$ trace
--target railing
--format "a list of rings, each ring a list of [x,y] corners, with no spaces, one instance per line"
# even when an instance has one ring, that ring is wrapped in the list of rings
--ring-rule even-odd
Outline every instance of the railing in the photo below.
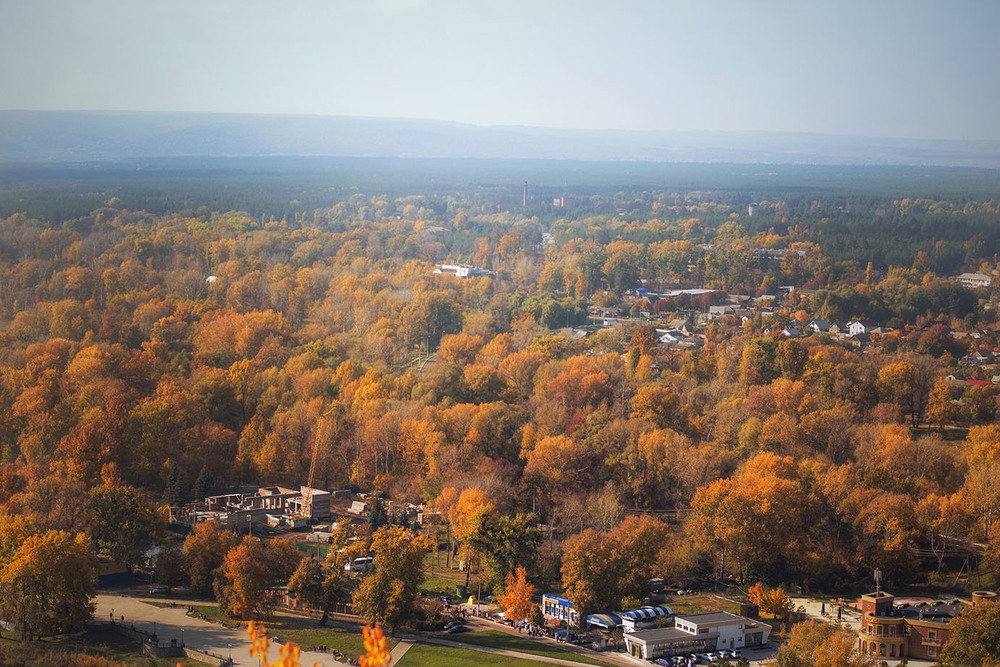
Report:
[[[901,633],[893,634],[878,634],[870,628],[868,629],[864,629],[859,631],[860,633],[870,637],[875,637],[881,639],[903,639],[906,635]]]

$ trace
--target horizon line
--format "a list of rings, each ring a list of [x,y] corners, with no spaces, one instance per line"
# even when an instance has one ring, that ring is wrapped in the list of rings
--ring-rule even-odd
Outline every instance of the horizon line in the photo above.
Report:
[[[1000,139],[935,138],[856,134],[798,130],[746,129],[635,129],[609,127],[595,128],[519,124],[484,124],[445,119],[401,116],[365,116],[338,114],[298,112],[257,112],[235,111],[112,109],[54,109],[0,108],[0,113],[61,114],[113,114],[201,116],[232,116],[270,118],[303,118],[430,123],[484,129],[517,129],[580,133],[672,134],[691,135],[779,135],[813,137],[832,137],[836,138],[915,142],[936,142],[966,144],[1000,144]]]

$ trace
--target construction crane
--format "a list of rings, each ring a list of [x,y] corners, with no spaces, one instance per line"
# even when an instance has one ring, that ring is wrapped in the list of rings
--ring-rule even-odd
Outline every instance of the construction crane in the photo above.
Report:
[[[320,460],[325,458],[326,453],[324,445],[331,438],[321,437],[326,435],[322,433],[315,433],[311,456],[310,467],[307,479],[308,495],[306,506],[308,509],[308,514],[312,517],[312,503],[313,489],[316,489],[317,476],[320,470]],[[332,414],[339,409],[342,410],[342,404],[335,402],[328,411],[320,416],[320,424],[324,421]]]

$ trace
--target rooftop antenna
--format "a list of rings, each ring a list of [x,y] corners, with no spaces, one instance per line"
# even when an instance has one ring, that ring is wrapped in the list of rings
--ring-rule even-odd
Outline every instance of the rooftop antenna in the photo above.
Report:
[[[523,194],[522,207],[526,207],[527,187],[527,181],[525,181],[524,184]]]
[[[881,583],[883,578],[883,574],[880,569],[876,568],[874,571],[874,577],[876,585],[876,591],[875,593],[876,597],[880,595],[881,591]]]

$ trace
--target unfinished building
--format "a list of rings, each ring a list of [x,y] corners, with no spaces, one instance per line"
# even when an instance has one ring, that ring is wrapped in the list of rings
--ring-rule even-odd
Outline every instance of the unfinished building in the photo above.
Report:
[[[170,507],[170,522],[191,526],[206,521],[217,521],[225,527],[238,531],[256,524],[265,524],[275,527],[302,527],[313,521],[327,520],[331,514],[330,506],[331,496],[330,492],[303,486],[296,490],[278,486],[260,487],[253,493],[233,493],[213,496],[178,507]]]

